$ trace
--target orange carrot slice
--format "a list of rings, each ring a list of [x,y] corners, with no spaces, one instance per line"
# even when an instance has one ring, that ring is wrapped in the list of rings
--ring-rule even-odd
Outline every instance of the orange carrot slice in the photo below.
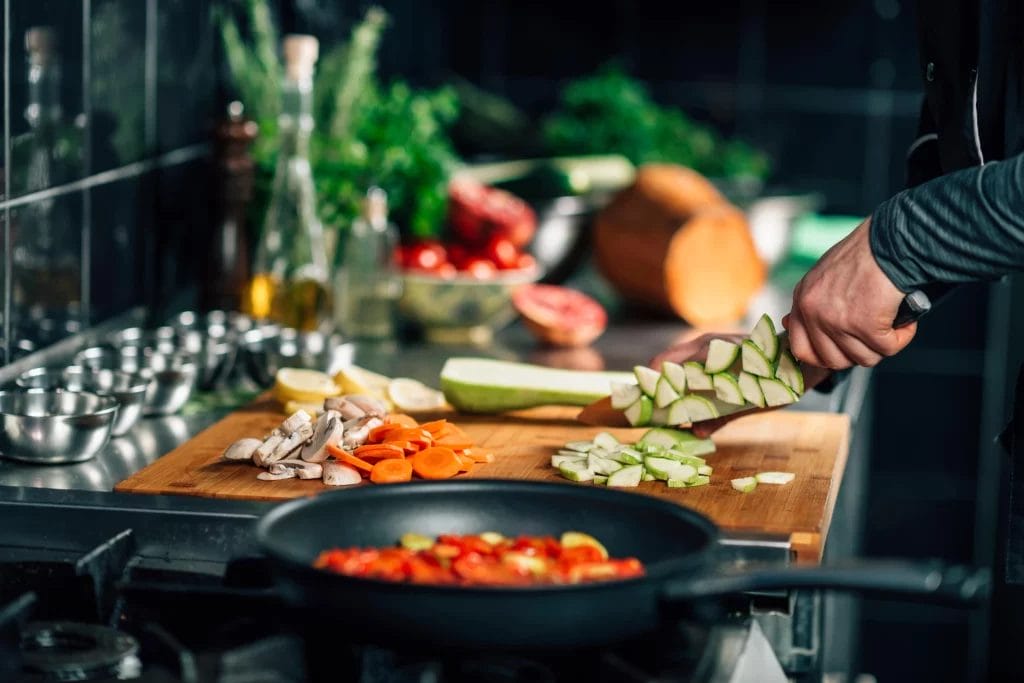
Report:
[[[412,467],[416,474],[425,479],[445,479],[453,477],[458,473],[462,465],[452,449],[441,447],[429,447],[415,454],[412,459]]]
[[[494,461],[494,453],[479,447],[473,447],[471,448],[466,448],[460,451],[462,455],[464,455],[470,458],[475,462],[480,463],[489,463]]]
[[[366,472],[372,472],[373,465],[350,453],[334,445],[327,445],[327,451],[340,461]]]
[[[461,464],[460,468],[460,472],[470,472],[474,466],[475,462],[472,458],[467,455],[456,453],[456,455],[459,460]]]
[[[420,428],[435,436],[440,432],[447,428],[449,422],[445,419],[442,419],[421,424]]]
[[[389,434],[386,440],[388,442],[408,442],[419,445],[419,447],[424,448],[429,447],[433,442],[433,438],[430,433],[418,428],[413,429],[403,429]]]
[[[413,428],[418,427],[418,423],[415,419],[408,415],[398,413],[388,414],[385,420],[386,423],[397,424],[405,428]]]
[[[357,457],[366,458],[402,458],[405,454],[404,449],[388,444],[371,444],[358,447],[354,452]]]
[[[370,474],[370,480],[375,483],[382,484],[410,481],[412,477],[413,467],[411,463],[404,459],[396,459],[390,458],[381,460],[374,465]]]
[[[395,424],[385,424],[375,428],[369,432],[368,441],[370,443],[379,443],[385,440],[389,434],[406,428],[401,425]]]

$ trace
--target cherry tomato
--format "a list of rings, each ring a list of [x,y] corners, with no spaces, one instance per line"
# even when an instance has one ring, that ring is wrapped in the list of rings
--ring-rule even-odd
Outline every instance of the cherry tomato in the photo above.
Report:
[[[447,279],[454,278],[457,274],[457,268],[450,262],[444,262],[437,267],[433,272],[438,276]]]
[[[428,241],[424,241],[411,246],[406,253],[405,263],[407,268],[425,270],[433,270],[437,268],[447,261],[447,256],[445,248],[439,242]]]
[[[487,258],[494,262],[498,269],[504,270],[517,268],[520,254],[519,251],[511,241],[504,237],[496,236],[491,239],[488,244],[486,250]]]
[[[494,263],[487,259],[479,258],[472,258],[465,263],[464,270],[472,276],[478,279],[489,279],[495,276],[496,270]]]

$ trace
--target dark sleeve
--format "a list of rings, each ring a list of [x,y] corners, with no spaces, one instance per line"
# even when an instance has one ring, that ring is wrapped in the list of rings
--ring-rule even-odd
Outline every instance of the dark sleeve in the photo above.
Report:
[[[933,283],[959,283],[996,279],[1011,272],[1024,271],[1024,154],[1012,158],[947,174],[900,193],[880,205],[873,214],[870,235],[872,251],[881,268],[899,289],[905,292]]]

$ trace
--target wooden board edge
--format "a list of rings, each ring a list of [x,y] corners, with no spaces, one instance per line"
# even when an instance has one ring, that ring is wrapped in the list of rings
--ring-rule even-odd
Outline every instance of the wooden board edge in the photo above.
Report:
[[[842,484],[849,453],[852,425],[849,415],[842,414],[844,421],[844,435],[834,463],[823,516],[818,544],[818,561],[820,561],[827,538],[838,497],[839,490]]]

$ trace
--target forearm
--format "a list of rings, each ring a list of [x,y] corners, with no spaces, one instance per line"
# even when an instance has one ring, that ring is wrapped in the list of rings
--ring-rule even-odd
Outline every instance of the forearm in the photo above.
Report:
[[[871,249],[880,267],[899,289],[906,292],[930,283],[958,283],[995,279],[1013,271],[1024,270],[1024,154],[1010,159],[960,171],[940,177],[903,192],[880,205],[873,215],[870,229]]]

